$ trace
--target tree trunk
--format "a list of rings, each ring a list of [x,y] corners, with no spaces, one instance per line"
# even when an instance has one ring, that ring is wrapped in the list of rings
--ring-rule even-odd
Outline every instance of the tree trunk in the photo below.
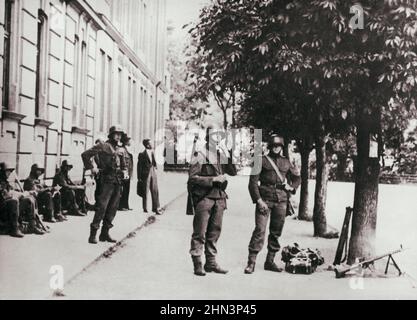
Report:
[[[329,167],[328,166],[326,151],[326,140],[324,136],[320,136],[316,138],[315,148],[316,152],[316,182],[315,191],[313,216],[314,230],[314,237],[322,237],[326,235],[327,229],[327,222],[325,212],[326,205],[327,187]]]
[[[357,157],[355,165],[355,182],[354,209],[352,219],[352,227],[348,258],[348,264],[354,264],[357,258],[368,258],[375,255],[375,245],[377,217],[378,189],[380,170],[379,158],[369,158],[371,134],[377,132],[374,122],[378,122],[378,119],[373,119],[369,118],[360,120],[357,125]]]
[[[301,180],[300,197],[298,217],[299,220],[310,220],[310,217],[308,213],[308,201],[309,189],[308,191],[309,183],[309,158],[311,150],[309,145],[306,146],[306,144],[303,140],[302,146],[299,146],[300,153],[301,157]]]

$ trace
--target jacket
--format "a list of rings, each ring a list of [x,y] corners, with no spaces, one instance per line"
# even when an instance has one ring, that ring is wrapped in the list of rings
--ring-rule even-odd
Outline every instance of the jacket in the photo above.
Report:
[[[98,144],[87,150],[83,152],[81,156],[86,170],[90,170],[94,168],[91,159],[97,157],[99,160],[97,164],[100,171],[100,180],[104,183],[121,184],[123,180],[124,173],[127,173],[127,168],[124,157],[123,152],[121,147],[115,145],[109,141],[101,144]]]
[[[266,201],[277,202],[286,201],[288,200],[288,196],[287,192],[279,187],[285,183],[285,181],[281,181],[266,156],[262,156],[262,166],[261,170],[258,174],[252,173],[249,180],[249,192],[254,204],[260,199]],[[276,160],[274,160],[283,177],[287,178],[287,182],[292,188],[297,189],[301,182],[300,174],[297,168],[295,168],[287,158],[279,156]]]

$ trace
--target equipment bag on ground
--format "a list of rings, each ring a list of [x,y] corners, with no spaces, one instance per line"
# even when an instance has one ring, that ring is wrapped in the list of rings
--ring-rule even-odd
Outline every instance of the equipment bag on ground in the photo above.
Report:
[[[285,264],[285,268],[286,272],[296,274],[311,274],[316,271],[316,268],[324,263],[324,259],[321,255],[320,250],[306,249],[301,249],[298,244],[294,244],[294,246],[288,246],[282,249],[282,260]]]

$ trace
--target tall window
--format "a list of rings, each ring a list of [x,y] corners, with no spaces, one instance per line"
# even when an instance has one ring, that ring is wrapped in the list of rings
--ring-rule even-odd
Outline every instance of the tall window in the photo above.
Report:
[[[9,79],[10,57],[10,45],[11,27],[12,5],[12,0],[5,0],[5,11],[4,42],[3,65],[3,89],[2,102],[3,108],[8,109],[9,107],[9,99],[8,101],[9,93]]]
[[[112,58],[108,56],[107,59],[107,122],[108,126],[110,126],[112,122],[113,96],[113,81],[112,77],[113,73],[113,65]]]
[[[122,70],[120,67],[118,70],[118,98],[117,102],[118,106],[117,117],[116,116],[117,122],[119,125],[120,123],[122,118],[121,117],[122,109],[123,89],[123,83]]]
[[[41,84],[42,78],[41,76],[43,67],[42,64],[42,58],[44,42],[43,36],[44,32],[44,28],[46,20],[46,16],[43,10],[39,9],[38,14],[38,19],[37,42],[37,51],[36,74],[36,93],[35,110],[35,114],[38,118],[40,115],[40,102]]]
[[[128,86],[127,101],[126,108],[127,122],[126,120],[127,132],[129,134],[131,134],[131,113],[132,105],[131,107],[132,95],[132,79],[129,75],[128,80]]]
[[[104,51],[100,50],[100,56],[101,62],[100,60],[101,67],[100,88],[99,98],[100,98],[100,113],[99,120],[100,118],[99,127],[100,132],[103,132],[105,124],[104,125],[106,110],[106,88],[105,90],[106,82],[106,65],[107,59],[106,55]]]
[[[88,84],[87,77],[87,45],[85,41],[83,41],[81,47],[81,69],[80,73],[81,77],[80,98],[80,111],[79,126],[84,128],[85,124],[86,109],[87,99],[87,88]]]

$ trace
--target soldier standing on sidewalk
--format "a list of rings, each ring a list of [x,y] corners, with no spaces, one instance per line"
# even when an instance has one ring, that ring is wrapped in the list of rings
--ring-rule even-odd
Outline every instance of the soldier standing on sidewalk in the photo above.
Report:
[[[225,274],[229,271],[223,269],[217,264],[216,259],[217,250],[216,245],[221,233],[223,216],[224,211],[227,207],[226,203],[227,195],[225,191],[227,186],[226,174],[234,176],[238,173],[234,164],[233,166],[231,152],[220,150],[219,145],[224,136],[221,132],[212,127],[207,129],[206,142],[206,149],[194,154],[191,163],[188,182],[195,211],[190,253],[194,264],[194,274],[200,276],[205,276],[204,271]],[[201,257],[205,250],[206,261],[203,269],[202,261]]]
[[[262,156],[262,165],[261,172],[251,174],[249,185],[249,191],[252,199],[256,206],[256,211],[255,216],[256,222],[256,226],[249,245],[249,253],[248,264],[245,270],[245,274],[253,274],[255,267],[256,257],[263,247],[265,240],[265,235],[269,217],[271,217],[270,226],[270,233],[268,239],[268,253],[266,261],[263,268],[268,271],[279,272],[283,271],[274,262],[275,255],[280,250],[279,237],[281,236],[287,212],[287,204],[289,193],[295,193],[301,181],[299,172],[284,155],[283,151],[284,145],[284,138],[278,135],[274,135],[270,137],[268,145],[269,154]]]
[[[124,179],[128,176],[123,154],[120,149],[119,145],[123,132],[120,126],[114,126],[109,129],[108,141],[102,144],[98,144],[83,153],[82,158],[86,170],[92,170],[94,175],[100,173],[100,193],[98,199],[98,203],[93,221],[90,227],[90,232],[89,243],[93,244],[97,244],[96,235],[102,221],[103,223],[99,240],[103,242],[117,242],[109,234],[109,230],[113,227],[112,223],[117,212],[122,191],[122,184]],[[92,163],[92,159],[97,156],[99,157],[99,167],[95,169]]]

